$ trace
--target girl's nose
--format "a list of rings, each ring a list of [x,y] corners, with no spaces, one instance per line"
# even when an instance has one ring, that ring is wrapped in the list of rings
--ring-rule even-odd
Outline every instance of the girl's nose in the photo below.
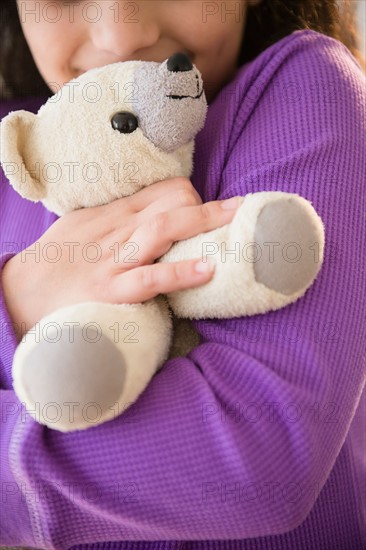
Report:
[[[119,61],[129,60],[139,50],[151,47],[158,41],[160,34],[158,25],[154,20],[153,12],[146,6],[146,2],[142,3],[143,9],[138,2],[125,1],[115,2],[104,1],[100,3],[102,10],[102,16],[98,21],[89,24],[89,36],[95,48],[101,51],[107,52],[117,57]],[[130,12],[133,6],[139,9],[134,13]]]

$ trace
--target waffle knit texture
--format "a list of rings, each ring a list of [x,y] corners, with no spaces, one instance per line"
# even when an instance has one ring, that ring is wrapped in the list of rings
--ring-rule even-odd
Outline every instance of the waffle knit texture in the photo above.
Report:
[[[277,42],[241,68],[210,105],[205,126],[197,136],[192,181],[204,202],[259,191],[282,191],[299,194],[309,200],[324,221],[326,242],[323,268],[304,298],[281,310],[245,318],[195,321],[201,341],[187,356],[170,359],[156,375],[136,403],[114,420],[81,432],[65,434],[48,429],[26,415],[12,388],[11,367],[16,341],[4,300],[1,306],[0,400],[1,474],[0,545],[79,550],[176,550],[180,549],[285,550],[362,550],[366,542],[365,461],[366,435],[365,348],[366,261],[365,248],[366,101],[365,78],[357,61],[341,42],[311,30],[299,30]],[[32,245],[57,218],[41,205],[20,198],[1,174],[1,266],[15,253]],[[0,117],[20,108],[37,112],[45,97],[2,102]]]

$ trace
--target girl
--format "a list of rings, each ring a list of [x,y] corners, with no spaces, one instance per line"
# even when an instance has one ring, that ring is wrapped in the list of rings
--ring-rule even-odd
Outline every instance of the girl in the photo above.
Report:
[[[192,182],[182,178],[163,181],[110,205],[76,211],[59,219],[39,205],[21,199],[1,174],[2,228],[1,381],[1,545],[64,549],[287,549],[362,550],[366,537],[366,512],[363,488],[365,476],[365,224],[365,75],[348,4],[342,1],[342,15],[335,1],[271,0],[206,2],[199,0],[151,0],[84,2],[19,1],[2,4],[1,72],[3,79],[1,117],[18,108],[36,111],[57,88],[88,69],[127,59],[162,61],[178,50],[187,52],[203,75],[210,108],[205,126],[197,137]],[[59,307],[79,301],[140,302],[158,294],[206,283],[213,274],[195,269],[196,261],[172,265],[153,264],[174,242],[230,222],[235,212],[236,196],[263,190],[296,193],[310,200],[324,221],[326,240],[324,265],[315,283],[301,300],[284,309],[251,318],[195,321],[201,343],[185,356],[169,360],[136,402],[116,419],[85,431],[66,434],[47,429],[26,416],[12,389],[11,364],[17,342],[42,316]],[[87,263],[81,256],[71,263],[65,253],[57,264],[48,262],[36,251],[48,243],[97,242],[105,251],[118,237],[120,243],[131,240],[151,249],[150,264],[117,266],[107,254],[98,264]]]

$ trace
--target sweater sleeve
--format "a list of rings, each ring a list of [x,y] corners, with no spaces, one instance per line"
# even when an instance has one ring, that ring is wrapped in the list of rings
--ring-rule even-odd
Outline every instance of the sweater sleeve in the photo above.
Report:
[[[43,427],[24,414],[12,391],[1,392],[1,419],[2,479],[12,480],[2,504],[6,527],[0,539],[0,544],[25,545],[33,538],[34,546],[63,549],[83,543],[107,540],[165,540],[240,539],[280,534],[295,528],[305,520],[329,475],[348,432],[365,380],[364,288],[365,196],[362,189],[365,166],[364,80],[359,68],[336,42],[325,42],[317,48],[298,49],[279,66],[275,81],[261,82],[239,109],[222,178],[221,197],[262,190],[295,191],[311,201],[324,222],[326,239],[324,263],[318,278],[302,299],[284,309],[247,318],[195,322],[202,342],[186,356],[168,360],[137,401],[124,414],[104,424],[84,431],[65,434]],[[300,99],[290,102],[281,92],[290,83],[303,92]],[[23,515],[30,514],[22,529],[16,521],[17,514]],[[311,95],[316,84],[315,94],[329,93],[334,98]],[[252,101],[250,116],[245,112]]]
[[[2,282],[2,272],[5,265],[12,257],[31,244],[41,235],[58,216],[47,211],[40,203],[36,204],[22,198],[14,191],[6,177],[2,166],[0,166],[0,290],[0,388],[7,389],[11,386],[12,377],[11,372],[13,358],[17,345],[17,338],[14,324],[9,314],[4,298]],[[42,104],[46,101],[45,97],[34,96],[27,98],[13,99],[0,102],[0,121],[11,112],[22,109],[36,113]]]

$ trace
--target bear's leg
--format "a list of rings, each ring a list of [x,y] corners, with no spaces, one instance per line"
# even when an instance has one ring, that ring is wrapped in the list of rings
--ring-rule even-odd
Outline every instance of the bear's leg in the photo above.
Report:
[[[325,241],[323,222],[309,201],[297,195],[283,192],[258,192],[244,197],[231,223],[215,230],[184,241],[176,242],[161,261],[176,261],[198,257],[211,257],[216,265],[215,273],[209,282],[196,288],[173,292],[168,295],[169,304],[177,316],[195,319],[208,318],[227,318],[258,314],[281,308],[295,301],[304,294],[314,281],[322,265]]]
[[[16,351],[13,364],[14,391],[34,419],[50,428],[65,432],[83,429],[98,425],[117,416],[133,403],[168,356],[171,339],[171,320],[166,302],[161,296],[143,304],[119,305],[91,302],[62,308],[42,319],[32,331],[26,334]]]

